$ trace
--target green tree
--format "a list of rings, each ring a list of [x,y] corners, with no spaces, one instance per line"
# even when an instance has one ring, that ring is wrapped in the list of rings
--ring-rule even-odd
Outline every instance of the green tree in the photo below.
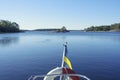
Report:
[[[19,26],[16,22],[12,22],[5,20],[0,20],[0,32],[4,33],[11,32],[19,32],[20,31]]]
[[[57,32],[69,32],[64,25],[62,28],[57,30]]]

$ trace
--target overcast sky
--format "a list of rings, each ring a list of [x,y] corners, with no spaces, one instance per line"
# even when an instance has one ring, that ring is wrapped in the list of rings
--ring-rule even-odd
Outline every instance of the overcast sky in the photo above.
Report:
[[[9,20],[13,22],[17,22],[20,26],[21,29],[26,29],[51,28],[61,28],[62,26],[66,26],[68,30],[69,29],[83,29],[87,27],[89,27],[93,25],[106,25],[120,22],[120,0],[0,0],[0,19]]]

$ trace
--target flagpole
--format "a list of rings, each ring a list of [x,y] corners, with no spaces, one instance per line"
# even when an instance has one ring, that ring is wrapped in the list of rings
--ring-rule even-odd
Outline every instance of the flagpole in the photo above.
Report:
[[[61,66],[63,69],[64,65],[64,61],[65,53],[65,49],[67,45],[67,41],[64,45],[63,43],[64,49],[63,50],[63,54]],[[60,76],[60,80],[62,80],[62,78],[64,77]]]
[[[67,45],[67,41],[66,43],[62,45],[64,46],[63,53],[62,62],[61,67],[64,67],[64,59],[66,52],[65,54],[66,50],[65,52]]]
[[[64,67],[64,62],[65,50],[65,44],[64,47],[63,54],[61,67]]]

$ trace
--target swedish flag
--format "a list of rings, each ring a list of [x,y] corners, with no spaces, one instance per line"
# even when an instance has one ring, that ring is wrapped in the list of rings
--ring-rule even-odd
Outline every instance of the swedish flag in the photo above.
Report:
[[[72,71],[72,66],[70,61],[65,55],[64,60],[65,62]]]
[[[64,61],[71,70],[72,70],[72,65],[68,57],[67,56],[68,51],[67,50],[67,45],[63,45],[65,46],[65,52]]]

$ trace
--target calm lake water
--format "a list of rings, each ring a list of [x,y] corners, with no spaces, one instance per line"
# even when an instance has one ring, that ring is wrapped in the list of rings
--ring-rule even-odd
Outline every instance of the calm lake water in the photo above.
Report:
[[[63,43],[67,41],[68,43],[68,56],[72,63],[74,71],[77,73],[85,75],[91,79],[92,80],[120,80],[120,33],[116,32],[81,32],[73,31],[69,33],[63,33],[43,32],[39,32],[35,31],[37,32],[31,32],[8,34],[0,34],[0,80],[26,80],[32,75],[45,74],[52,69],[58,67],[56,66],[61,66],[62,55],[63,49]]]

